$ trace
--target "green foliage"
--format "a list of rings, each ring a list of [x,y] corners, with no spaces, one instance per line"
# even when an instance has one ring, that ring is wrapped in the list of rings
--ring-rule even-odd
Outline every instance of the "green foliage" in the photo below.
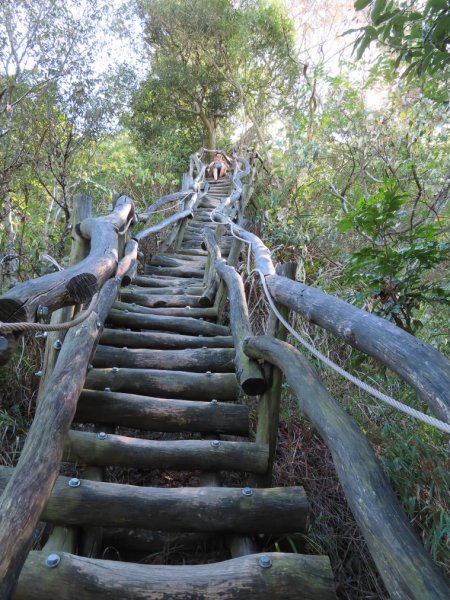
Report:
[[[355,43],[356,56],[360,58],[372,41],[376,41],[389,49],[393,58],[393,65],[395,69],[402,67],[402,76],[412,82],[418,77],[430,76],[441,82],[439,93],[435,99],[448,99],[448,89],[445,83],[449,76],[450,62],[449,46],[450,42],[450,7],[447,0],[435,0],[402,2],[391,0],[358,0],[355,4],[356,11],[370,7],[371,24],[363,28]]]

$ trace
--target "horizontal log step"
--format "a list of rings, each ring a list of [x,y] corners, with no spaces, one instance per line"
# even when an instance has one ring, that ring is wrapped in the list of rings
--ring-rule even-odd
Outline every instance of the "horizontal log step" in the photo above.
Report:
[[[209,400],[214,399],[226,401],[233,401],[238,397],[239,387],[235,375],[231,373],[195,373],[183,371],[166,371],[162,370],[119,368],[115,370],[111,369],[93,369],[87,373],[85,388],[101,390],[108,388],[112,391],[135,393],[142,395],[151,394],[158,397],[202,400]]]
[[[68,485],[70,478],[59,476],[55,484],[49,500],[42,514],[42,520],[50,523],[80,526],[100,526],[135,527],[159,531],[202,532],[220,532],[250,534],[278,534],[305,531],[309,506],[303,487],[292,487],[261,489],[254,488],[248,497],[241,488],[212,487],[174,488],[141,487],[122,484],[100,482],[81,479],[81,485],[72,488]],[[4,490],[14,469],[7,467],[0,467],[0,491]]]
[[[107,322],[126,327],[138,329],[145,329],[173,331],[190,335],[227,335],[229,331],[228,327],[193,318],[185,317],[174,318],[167,316],[133,313],[126,313],[123,311],[112,309],[107,318]]]
[[[99,466],[115,466],[145,469],[196,470],[214,471],[230,470],[260,474],[266,472],[268,463],[268,446],[251,442],[220,441],[217,447],[207,440],[149,440],[110,434],[104,439],[100,439],[96,433],[71,430],[65,442],[63,460],[67,462],[84,463]]]
[[[208,252],[199,248],[185,248],[187,249],[183,249],[183,253],[188,254],[190,254],[194,256],[198,255],[203,256],[207,256],[208,254]]]
[[[185,260],[173,258],[168,256],[155,255],[151,259],[150,264],[154,266],[171,267],[182,267],[187,266],[195,268],[200,269],[204,267],[205,260],[201,257],[194,261]]]
[[[198,318],[202,319],[213,320],[217,318],[218,312],[217,307],[206,307],[194,308],[190,307],[178,308],[174,307],[158,308],[152,308],[139,305],[135,303],[129,303],[116,301],[113,305],[114,309],[136,313],[167,316],[186,317]]]
[[[227,335],[212,336],[188,335],[155,331],[146,331],[142,332],[113,329],[104,329],[101,335],[100,343],[106,345],[135,348],[173,349],[194,348],[200,348],[204,347],[213,348],[233,348],[233,340],[231,336]]]
[[[134,277],[132,283],[135,285],[146,287],[168,287],[177,286],[198,285],[202,285],[203,278],[186,278],[164,277],[156,275],[152,276],[139,275]]]
[[[178,267],[167,267],[153,266],[147,263],[144,268],[145,274],[152,275],[152,274],[169,276],[184,277],[203,277],[204,273],[203,269],[188,266]]]
[[[215,372],[234,372],[234,350],[225,348],[204,348],[176,350],[142,349],[118,348],[113,346],[99,345],[93,359],[93,367],[121,367],[170,370],[183,370],[204,373],[208,371]]]
[[[133,302],[140,305],[152,308],[167,308],[171,307],[176,308],[185,308],[189,305],[195,309],[206,305],[201,303],[201,297],[193,295],[177,295],[173,294],[165,295],[153,295],[148,293],[140,294],[133,291],[129,292],[125,291],[121,293],[121,298],[126,302]]]
[[[94,390],[83,390],[78,401],[74,422],[83,423],[101,423],[107,425],[118,425],[147,431],[180,432],[184,431],[210,433],[220,433],[247,436],[249,431],[249,410],[247,406],[242,404],[224,403],[215,401],[201,402],[178,399],[167,399],[115,392],[109,392]]]
[[[203,293],[205,289],[203,285],[191,286],[153,287],[132,285],[126,288],[122,288],[120,292],[121,294],[126,293],[148,294],[153,295],[170,295],[168,294],[182,295],[186,294],[199,296]]]
[[[56,568],[45,567],[46,554],[34,550],[28,557],[21,574],[15,600],[48,600],[50,589],[58,600],[97,600],[102,597],[111,600],[134,600],[138,599],[165,600],[170,598],[176,600],[251,600],[335,600],[333,574],[327,557],[277,553],[255,554],[213,564],[188,566],[146,565],[81,557],[66,553],[60,553],[60,562]],[[261,557],[270,561],[271,568],[261,568]]]

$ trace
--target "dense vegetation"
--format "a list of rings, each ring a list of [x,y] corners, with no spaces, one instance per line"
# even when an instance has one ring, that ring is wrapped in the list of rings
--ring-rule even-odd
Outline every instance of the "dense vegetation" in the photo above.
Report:
[[[256,147],[262,159],[251,208],[260,231],[277,261],[294,260],[299,263],[297,277],[386,318],[448,354],[450,287],[448,278],[450,166],[449,154],[450,11],[447,0],[358,0],[335,9],[333,1],[317,3],[259,0],[130,0],[115,11],[102,0],[79,1],[71,0],[4,0],[0,5],[0,271],[2,289],[52,268],[39,256],[46,252],[64,264],[72,197],[76,191],[88,191],[94,198],[97,211],[105,210],[114,191],[129,192],[142,207],[165,192],[176,188],[190,153],[198,147]],[[444,565],[450,527],[448,492],[450,485],[444,435],[383,408],[319,367],[326,382],[356,418],[371,439],[411,519],[434,558]],[[12,448],[3,461],[13,462],[17,434],[23,430],[33,395],[32,361],[39,358],[36,347],[0,379],[7,392],[0,419]],[[418,399],[388,371],[299,320],[296,326],[324,352],[353,372],[360,373],[399,399],[423,410]],[[126,45],[130,23],[142,23],[143,47],[136,46],[137,58],[103,68],[92,60],[111,32]],[[311,530],[310,549],[337,554],[334,561],[348,578],[349,568],[342,557],[347,550],[328,526],[325,514]],[[307,452],[321,445],[290,405],[287,391],[283,450],[298,427],[309,441]],[[379,597],[384,595],[375,576],[365,584]],[[352,588],[343,586],[342,597],[368,597]],[[317,20],[305,24],[304,16],[309,14],[317,8]],[[277,469],[282,483],[287,463]],[[264,312],[254,312],[255,321],[264,319]]]

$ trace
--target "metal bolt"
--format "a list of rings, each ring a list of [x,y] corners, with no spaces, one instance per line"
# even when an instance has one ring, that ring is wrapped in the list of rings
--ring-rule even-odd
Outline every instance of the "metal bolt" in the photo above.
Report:
[[[39,333],[35,334],[35,338],[37,339],[42,338],[47,338],[48,334],[48,333],[44,331],[44,332]]]
[[[215,405],[219,404],[218,403],[217,399],[212,399],[211,402],[211,404]]]
[[[112,370],[113,373],[117,373],[119,370],[119,368],[117,367],[113,367]]]
[[[211,447],[216,448],[218,448],[220,445],[220,441],[218,440],[212,440],[210,443]]]
[[[100,432],[97,434],[97,438],[101,440],[103,440],[107,439],[107,434],[104,432]]]
[[[39,304],[37,307],[36,312],[37,316],[41,318],[44,317],[48,316],[49,312],[49,308],[47,306]]]
[[[212,372],[211,374],[211,371],[207,371],[206,374],[207,376],[211,376]]]
[[[91,363],[89,363],[87,369],[89,371],[93,369],[93,364]]]
[[[80,479],[76,478],[71,478],[68,483],[68,486],[72,488],[76,488],[80,486],[81,484],[81,483]]]
[[[52,553],[47,556],[45,560],[45,566],[49,568],[53,568],[57,566],[60,562],[61,558],[58,554]]]
[[[100,321],[98,320],[97,319],[96,324],[97,329],[100,329],[102,325]]]
[[[107,387],[105,387],[104,390],[106,392],[111,392],[111,388]]]
[[[128,348],[126,347],[121,348],[124,350],[128,350]]]
[[[37,370],[39,371],[35,372],[35,376],[40,377],[41,377],[43,372],[41,371],[43,370]]]
[[[245,336],[243,341],[245,342],[243,343],[248,343],[249,339],[250,341],[250,336]]]
[[[272,562],[269,556],[265,555],[262,555],[259,559],[259,565],[263,568],[269,568],[272,566]]]
[[[127,308],[126,310],[125,308],[124,313],[128,313],[129,312]],[[128,329],[127,328],[127,330],[128,330]]]
[[[242,494],[245,496],[252,496],[253,494],[253,489],[251,487],[247,486],[242,489]]]
[[[133,302],[132,305],[134,307],[136,307],[136,303]]]
[[[59,339],[54,342],[53,346],[56,350],[60,350],[62,346],[62,344],[61,339],[60,341]]]

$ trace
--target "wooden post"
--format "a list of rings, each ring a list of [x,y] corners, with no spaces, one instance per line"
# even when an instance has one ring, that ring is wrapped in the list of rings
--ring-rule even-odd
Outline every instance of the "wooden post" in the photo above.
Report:
[[[267,379],[270,383],[270,388],[261,396],[258,408],[258,413],[256,439],[258,443],[268,444],[269,448],[269,460],[267,473],[261,476],[252,476],[252,482],[256,485],[263,487],[272,485],[272,477],[273,465],[275,457],[277,440],[279,425],[279,419],[281,395],[281,389],[283,374],[281,370],[275,366],[271,365],[266,365],[265,373]],[[287,335],[287,331],[271,310],[269,317],[266,334],[285,342]],[[291,279],[295,279],[296,263],[291,263],[276,266],[277,273]],[[280,305],[276,306],[284,318],[288,321],[290,309]]]

